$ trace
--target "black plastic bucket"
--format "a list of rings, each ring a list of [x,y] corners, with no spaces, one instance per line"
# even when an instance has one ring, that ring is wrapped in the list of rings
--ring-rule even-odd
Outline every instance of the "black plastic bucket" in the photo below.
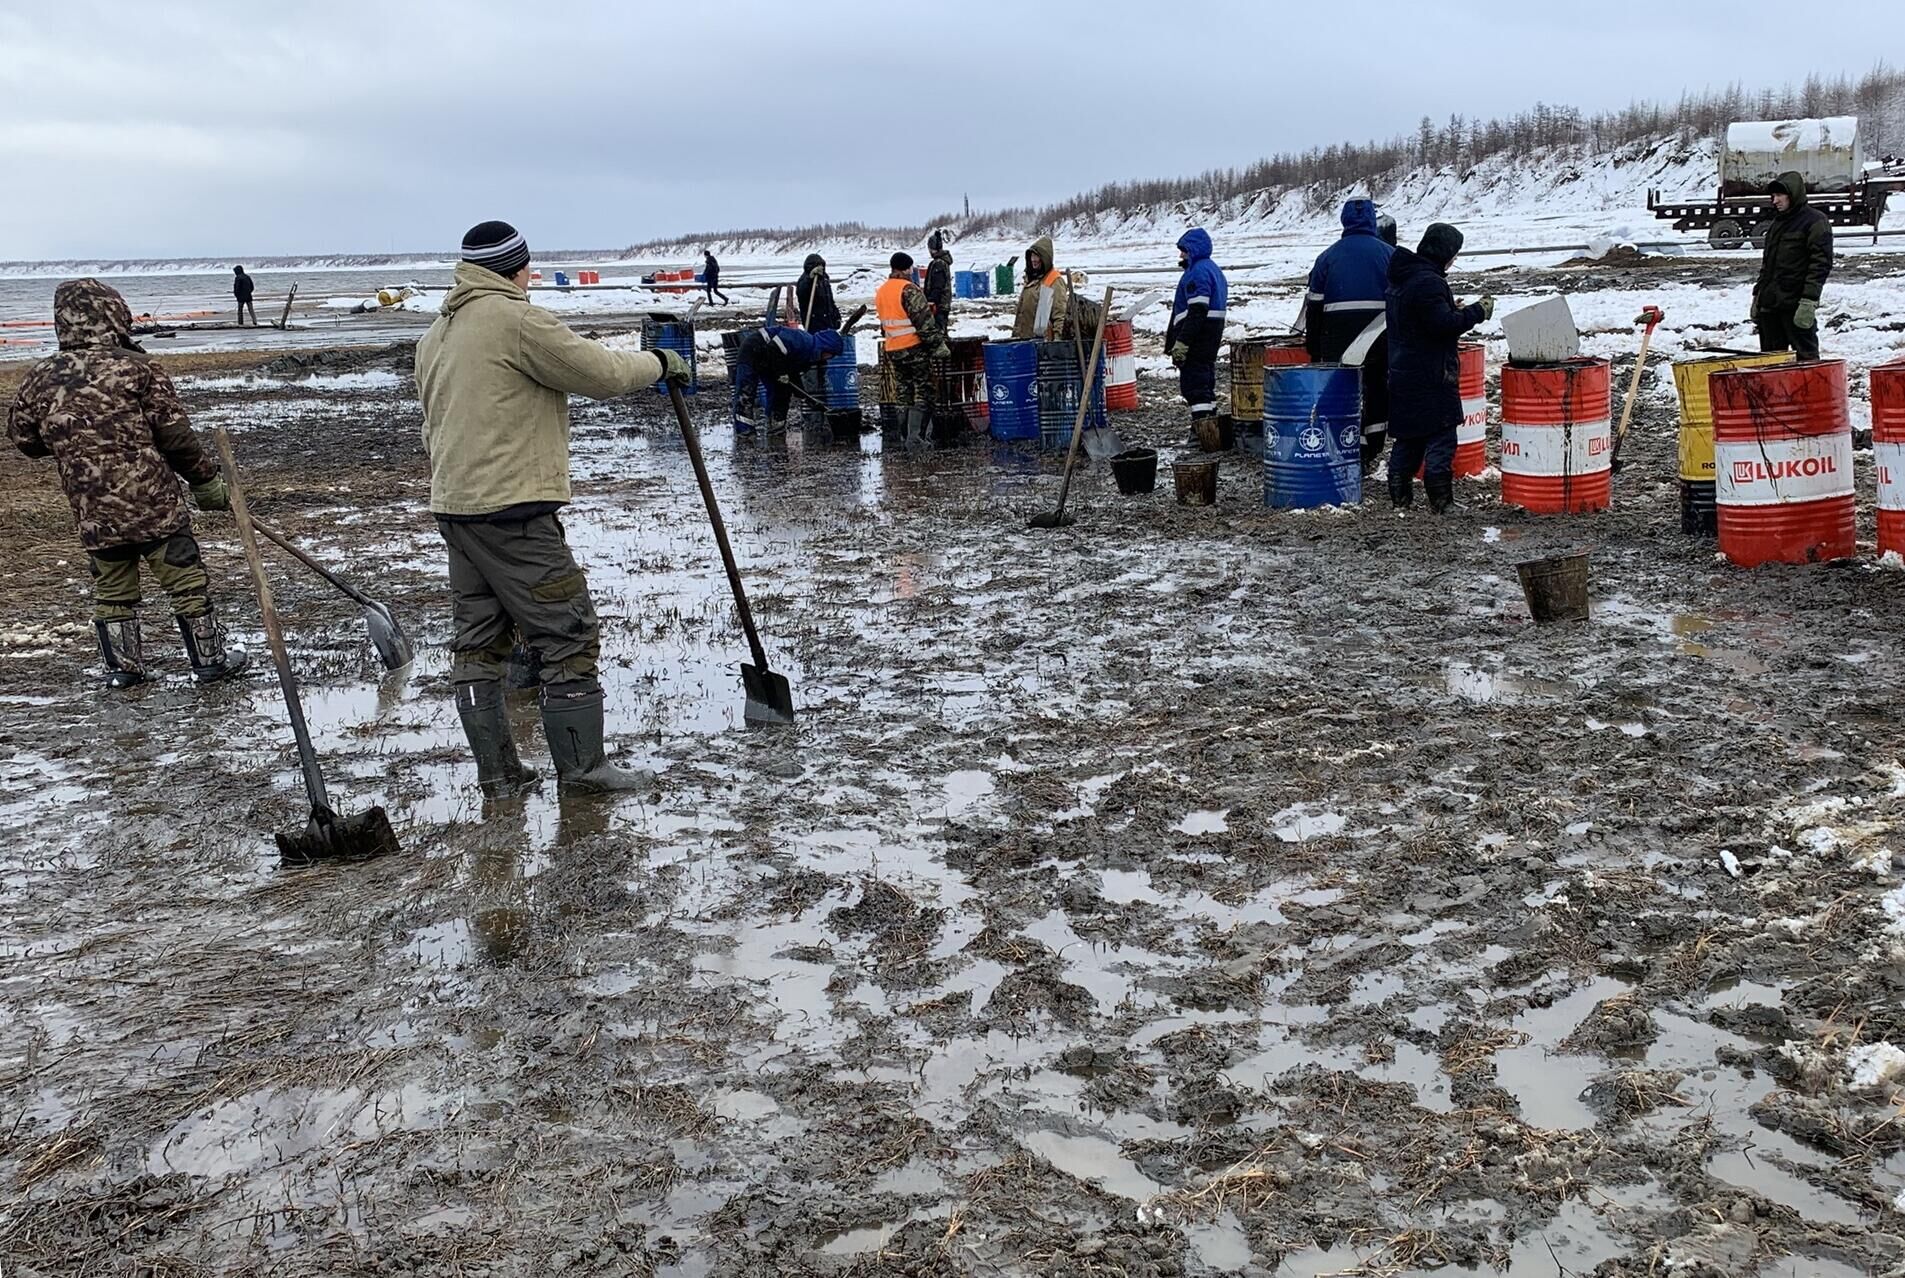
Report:
[[[1156,449],[1145,447],[1127,449],[1111,458],[1114,477],[1120,493],[1128,496],[1154,492],[1156,482],[1158,455]]]

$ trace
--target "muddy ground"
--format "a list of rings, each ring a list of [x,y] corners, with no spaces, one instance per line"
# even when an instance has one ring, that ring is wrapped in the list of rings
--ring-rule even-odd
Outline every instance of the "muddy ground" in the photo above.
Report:
[[[198,423],[232,428],[257,510],[388,599],[423,651],[412,671],[383,680],[349,605],[279,561],[274,581],[339,806],[387,805],[405,852],[374,864],[281,871],[269,836],[305,815],[272,678],[192,687],[155,603],[147,628],[163,677],[123,696],[96,691],[82,564],[49,466],[6,457],[0,543],[11,570],[0,685],[0,1269],[31,1274],[1180,1274],[1851,1275],[1905,1272],[1905,1132],[1888,1041],[1905,1044],[1905,900],[1892,852],[1905,807],[1898,623],[1905,577],[1864,564],[1734,571],[1678,529],[1670,392],[1652,385],[1612,514],[1545,521],[1501,508],[1492,483],[1465,483],[1460,513],[1264,512],[1256,463],[1228,457],[1216,510],[1118,496],[1102,463],[1080,476],[1076,528],[1034,535],[1023,518],[1054,500],[1056,461],[983,444],[918,458],[806,436],[734,442],[719,389],[698,400],[712,465],[767,639],[803,707],[796,732],[745,730],[733,663],[744,650],[678,438],[654,394],[577,409],[572,533],[605,621],[611,731],[621,752],[662,774],[655,801],[479,800],[446,683],[447,601],[410,388],[392,355],[334,359],[315,382],[196,367],[181,382]],[[1592,548],[1594,620],[1554,629],[1527,622],[1514,562],[1575,545]],[[225,614],[262,655],[230,520],[198,519]],[[1126,437],[1176,447],[1181,428],[1168,386],[1148,381]],[[527,756],[547,769],[531,702],[514,716]]]

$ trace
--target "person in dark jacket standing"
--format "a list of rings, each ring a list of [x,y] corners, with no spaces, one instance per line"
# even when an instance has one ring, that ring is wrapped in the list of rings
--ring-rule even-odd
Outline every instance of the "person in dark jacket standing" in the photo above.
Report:
[[[954,294],[953,283],[953,256],[944,248],[942,232],[936,231],[929,237],[928,246],[931,255],[925,278],[924,289],[928,300],[933,306],[942,331],[950,335],[950,319]]]
[[[837,330],[841,327],[841,315],[827,274],[825,260],[819,253],[810,253],[804,261],[802,276],[795,286],[796,302],[802,326],[810,332]]]
[[[1817,307],[1833,264],[1833,233],[1828,217],[1809,205],[1802,174],[1795,171],[1784,173],[1768,187],[1776,215],[1766,237],[1761,269],[1753,293],[1750,316],[1757,325],[1762,352],[1793,350],[1802,361],[1820,358]]]
[[[1178,239],[1179,264],[1183,271],[1174,296],[1172,315],[1163,341],[1167,352],[1179,371],[1180,391],[1191,413],[1191,429],[1205,448],[1214,450],[1217,443],[1215,367],[1223,336],[1227,306],[1227,279],[1212,258],[1213,246],[1207,231],[1194,227]]]
[[[1492,316],[1495,300],[1489,295],[1465,307],[1457,307],[1445,274],[1462,247],[1463,236],[1455,226],[1436,222],[1427,229],[1416,252],[1396,248],[1390,262],[1386,306],[1388,357],[1389,432],[1394,442],[1387,473],[1391,503],[1400,510],[1413,504],[1414,473],[1422,467],[1431,508],[1439,515],[1453,507],[1453,463],[1463,411],[1460,397],[1458,344],[1461,335]]]
[[[723,305],[729,304],[729,297],[719,289],[720,266],[717,260],[711,252],[704,250],[704,278],[707,304],[712,305],[717,295]]]
[[[237,304],[239,325],[243,326],[249,311],[251,326],[257,326],[258,322],[253,301],[255,282],[246,272],[242,265],[235,265],[233,288]]]
[[[1395,248],[1382,241],[1376,207],[1368,198],[1351,198],[1342,209],[1343,236],[1317,258],[1309,277],[1305,327],[1306,347],[1313,363],[1353,363],[1363,368],[1362,474],[1369,476],[1385,444],[1388,418],[1386,316],[1389,265]]]

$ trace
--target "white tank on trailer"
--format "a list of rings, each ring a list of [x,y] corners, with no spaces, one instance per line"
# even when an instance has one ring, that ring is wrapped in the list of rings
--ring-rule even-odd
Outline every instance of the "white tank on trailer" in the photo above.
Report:
[[[1803,175],[1809,192],[1849,192],[1862,176],[1865,164],[1857,117],[1841,117],[1734,123],[1728,127],[1720,162],[1722,198],[1763,194],[1768,184],[1784,172],[1797,171]]]

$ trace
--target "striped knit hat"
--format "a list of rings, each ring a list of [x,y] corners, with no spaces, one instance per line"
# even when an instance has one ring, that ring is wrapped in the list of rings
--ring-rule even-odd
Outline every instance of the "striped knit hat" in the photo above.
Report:
[[[513,277],[530,262],[530,251],[525,239],[512,225],[502,221],[486,221],[473,227],[464,235],[461,246],[461,260],[485,267],[506,278]]]

